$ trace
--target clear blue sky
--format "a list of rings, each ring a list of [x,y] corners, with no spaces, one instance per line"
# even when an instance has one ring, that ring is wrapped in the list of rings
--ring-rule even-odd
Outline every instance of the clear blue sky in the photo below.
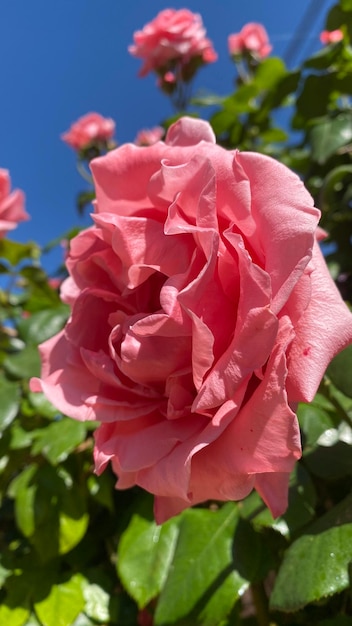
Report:
[[[1,18],[0,57],[2,61],[2,94],[0,102],[0,166],[10,170],[13,186],[23,189],[27,197],[27,208],[32,221],[21,224],[11,237],[19,241],[36,240],[42,245],[76,225],[90,225],[89,210],[84,218],[79,218],[75,210],[75,195],[86,186],[75,170],[75,153],[60,140],[60,135],[80,116],[90,111],[96,111],[116,121],[118,143],[133,141],[138,130],[156,125],[173,112],[168,101],[156,88],[154,75],[140,80],[137,76],[141,61],[130,56],[127,50],[135,32],[165,7],[187,8],[202,15],[207,32],[219,56],[218,62],[199,71],[195,88],[203,87],[223,95],[232,91],[234,67],[228,57],[227,35],[239,31],[246,22],[257,21],[265,25],[274,48],[272,55],[283,56],[294,34],[298,36],[296,53],[292,62],[296,64],[307,54],[320,48],[319,36],[328,9],[335,4],[334,0],[320,0],[319,9],[303,31],[297,29],[309,4],[309,0],[282,1],[275,0],[196,0],[167,2],[160,0],[128,0],[9,0],[2,3]],[[52,271],[58,262],[58,256],[47,259],[47,268]]]

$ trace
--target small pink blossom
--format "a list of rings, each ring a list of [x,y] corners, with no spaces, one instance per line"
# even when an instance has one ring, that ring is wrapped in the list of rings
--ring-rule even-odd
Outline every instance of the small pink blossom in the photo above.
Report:
[[[140,146],[148,146],[152,145],[158,141],[161,140],[164,134],[164,129],[159,126],[149,129],[144,129],[139,132],[136,137],[134,143]]]
[[[163,81],[171,84],[176,83],[176,77],[174,72],[173,72],[170,71],[166,72],[162,78]]]
[[[244,54],[245,52],[249,52],[262,59],[269,55],[273,47],[270,45],[268,35],[263,25],[256,23],[247,23],[239,33],[229,35],[228,40],[228,48],[231,56],[236,55]]]
[[[326,45],[339,42],[343,39],[343,33],[340,28],[332,31],[325,30],[320,33],[320,42]]]
[[[109,118],[105,118],[97,113],[93,112],[85,115],[72,124],[69,130],[61,135],[62,140],[76,150],[82,150],[94,142],[101,141],[107,141],[113,137],[115,130],[115,123],[113,119]]]
[[[29,216],[25,210],[25,198],[24,193],[20,190],[16,189],[11,192],[11,182],[9,172],[4,169],[0,169],[0,238],[5,236],[10,231],[16,228],[19,222],[24,221],[29,219]]]
[[[205,36],[206,32],[200,15],[194,13],[187,9],[165,9],[158,14],[155,19],[145,25],[143,29],[134,33],[134,44],[128,48],[131,54],[142,59],[143,63],[139,75],[143,77],[153,70],[159,72],[164,76],[168,70],[172,70],[175,64],[188,65],[195,59],[204,64],[213,62],[217,59],[217,55],[210,40]]]

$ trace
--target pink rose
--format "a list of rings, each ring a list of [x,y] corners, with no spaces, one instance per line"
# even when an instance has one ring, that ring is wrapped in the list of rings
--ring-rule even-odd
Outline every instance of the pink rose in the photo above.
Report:
[[[205,37],[206,33],[201,16],[186,9],[165,9],[158,14],[155,19],[144,26],[143,30],[134,32],[134,44],[128,48],[131,54],[142,59],[143,64],[139,74],[144,76],[153,70],[159,72],[163,75],[169,70],[173,70],[175,63],[179,63],[183,66],[189,66],[194,59],[203,64],[214,62],[218,58],[210,40]]]
[[[297,401],[312,401],[329,360],[352,340],[352,317],[330,277],[315,237],[320,214],[299,178],[284,166],[265,155],[226,150],[217,145],[209,123],[185,117],[170,127],[165,140],[145,149],[129,144],[91,161],[97,196],[93,226],[72,240],[67,265],[70,276],[62,285],[62,299],[71,305],[71,316],[64,330],[41,346],[42,378],[31,380],[32,391],[42,391],[63,412],[78,420],[100,420],[95,436],[95,470],[101,473],[110,460],[118,478],[117,489],[138,485],[155,494],[155,516],[159,523],[189,506],[207,500],[239,500],[256,488],[276,517],[286,509],[289,474],[301,453],[300,435],[295,410]]]
[[[158,141],[163,137],[165,131],[162,127],[158,126],[151,129],[144,129],[139,132],[136,137],[134,143],[140,146],[148,146],[152,145]]]
[[[22,191],[17,189],[11,192],[11,181],[8,171],[4,169],[0,169],[0,238],[5,236],[10,231],[16,228],[19,222],[24,221],[29,219],[29,216],[25,210],[25,197]]]
[[[115,122],[110,118],[106,118],[95,112],[89,113],[80,118],[72,125],[68,131],[62,134],[61,138],[70,146],[76,150],[82,150],[94,142],[103,141],[107,141],[113,137],[115,130]]]
[[[338,29],[331,31],[325,30],[320,33],[320,39],[321,43],[325,44],[325,45],[333,43],[337,43],[343,39],[343,32],[339,29]]]
[[[260,59],[264,58],[270,54],[272,47],[269,42],[268,34],[263,26],[258,23],[247,23],[239,33],[229,35],[228,40],[228,47],[230,55],[239,55],[247,52],[251,52]]]

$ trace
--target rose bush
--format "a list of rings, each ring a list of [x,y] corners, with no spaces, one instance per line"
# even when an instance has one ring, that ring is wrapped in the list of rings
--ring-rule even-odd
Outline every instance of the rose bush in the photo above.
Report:
[[[4,237],[8,232],[16,228],[19,222],[24,221],[29,219],[29,216],[25,210],[25,198],[24,193],[20,190],[16,189],[11,192],[11,180],[8,170],[4,169],[0,169],[0,237]]]
[[[98,113],[92,112],[83,116],[71,125],[70,129],[61,135],[62,140],[65,142],[75,150],[81,150],[87,147],[93,142],[101,141],[105,142],[113,137],[115,130],[115,123],[113,119],[104,117]]]
[[[316,239],[319,212],[298,177],[275,160],[259,154],[228,151],[215,144],[214,133],[206,122],[185,117],[169,128],[165,141],[146,148],[127,144],[91,162],[96,191],[94,225],[74,238],[66,264],[70,275],[62,287],[62,299],[71,306],[71,316],[64,330],[41,345],[42,379],[32,379],[32,391],[42,391],[65,414],[79,420],[100,420],[95,436],[95,465],[98,473],[111,461],[120,490],[137,484],[155,494],[155,513],[158,523],[194,504],[207,500],[239,500],[255,487],[276,517],[286,509],[289,474],[301,453],[300,434],[295,412],[296,402],[312,400],[330,359],[352,340],[352,317],[330,277]]]
[[[160,76],[164,76],[168,71],[174,70],[177,65],[183,80],[191,79],[198,65],[210,63],[218,58],[210,40],[205,37],[206,33],[201,16],[187,9],[164,9],[152,21],[145,25],[143,29],[134,33],[134,44],[128,47],[130,54],[144,60],[139,75],[143,77],[151,71],[156,71]]]
[[[249,23],[244,26],[240,32],[229,35],[228,40],[228,47],[230,55],[234,56],[249,52],[261,59],[269,55],[273,47],[270,45],[268,35],[264,27],[258,23]]]

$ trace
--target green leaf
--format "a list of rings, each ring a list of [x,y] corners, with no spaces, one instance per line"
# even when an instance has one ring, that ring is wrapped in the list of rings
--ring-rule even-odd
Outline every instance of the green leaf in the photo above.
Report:
[[[33,463],[25,468],[11,483],[8,490],[8,494],[10,497],[15,498],[15,517],[18,528],[21,530],[24,536],[29,537],[32,535],[35,529],[35,524],[34,501],[37,489],[37,485],[33,479],[38,469],[37,465]]]
[[[287,72],[284,62],[279,58],[271,57],[266,59],[257,67],[254,78],[254,84],[261,90],[269,90],[273,89],[278,82],[286,76]]]
[[[288,507],[282,518],[286,523],[291,536],[306,524],[311,521],[315,514],[315,508],[317,501],[317,496],[314,484],[309,474],[301,464],[297,464],[290,477],[289,498],[289,502]]]
[[[262,101],[261,108],[267,112],[280,106],[285,104],[288,99],[288,96],[296,91],[300,78],[300,71],[295,71],[293,72],[289,72],[282,76],[275,86],[275,89],[268,90]]]
[[[28,379],[34,376],[39,376],[41,367],[40,358],[37,347],[32,345],[28,345],[22,351],[10,355],[4,359],[3,366],[8,375],[16,379]]]
[[[352,12],[352,0],[340,0],[340,5],[342,10],[348,12]]]
[[[67,305],[62,304],[56,307],[46,310],[42,310],[32,314],[28,318],[19,320],[17,327],[18,328],[19,336],[27,343],[29,342],[39,344],[45,341],[53,336],[61,330],[67,320],[69,313],[69,309]]]
[[[40,254],[40,250],[37,244],[31,242],[27,244],[23,244],[7,239],[0,239],[0,258],[4,258],[13,266],[18,265],[22,260],[30,258],[34,259],[38,258]]]
[[[260,136],[262,141],[265,143],[273,143],[286,141],[288,137],[287,133],[282,130],[283,129],[277,128],[271,128],[266,131],[262,132]]]
[[[23,472],[11,482],[8,492],[9,496],[15,499],[15,518],[18,527],[34,546],[43,562],[50,560],[60,554],[66,553],[79,543],[87,530],[89,518],[86,508],[86,504],[79,487],[72,482],[68,485],[53,467],[44,464],[40,466],[33,464],[25,468]]]
[[[326,177],[325,177],[320,196],[321,198],[321,208],[326,212],[334,213],[335,215],[340,213],[343,209],[340,194],[341,189],[346,188],[352,179],[352,165],[342,165],[332,169]],[[349,213],[350,213],[350,208],[346,207]]]
[[[352,112],[346,112],[339,115],[332,119],[326,117],[316,122],[309,133],[309,137],[312,148],[312,157],[314,161],[321,165],[325,163],[339,149],[352,141]]]
[[[304,458],[306,467],[315,475],[319,477],[330,481],[346,477],[352,475],[351,434],[351,429],[347,426],[343,425],[338,429],[330,429],[324,433],[318,441],[319,445],[310,452]],[[349,439],[346,442],[346,433]]]
[[[231,111],[225,109],[215,113],[211,118],[211,124],[216,135],[221,135],[229,131],[233,125],[237,123],[237,115]]]
[[[242,85],[236,90],[234,94],[224,100],[223,107],[224,105],[224,109],[236,114],[245,113],[249,113],[256,108],[255,100],[258,95],[259,91],[259,85],[257,86],[254,82],[252,83]]]
[[[91,496],[101,505],[105,507],[112,513],[114,512],[114,503],[113,499],[114,487],[114,480],[109,472],[105,471],[104,473],[99,476],[92,474],[88,477],[87,484],[88,489]]]
[[[303,435],[303,451],[306,455],[312,448],[316,446],[319,438],[325,431],[334,427],[334,423],[331,416],[328,411],[317,403],[316,398],[312,403],[308,404],[303,403],[299,405],[297,413],[298,418]]]
[[[340,592],[347,588],[349,584],[348,565],[351,559],[352,524],[347,524],[328,530],[317,535],[305,535],[296,540],[287,550],[277,577],[270,601],[271,608],[283,611],[297,611],[309,604]]]
[[[312,119],[325,116],[331,96],[335,86],[336,76],[334,72],[324,75],[311,75],[307,77],[302,90],[297,99],[296,106],[296,114],[293,121],[294,128],[304,128]]]
[[[32,313],[53,307],[58,307],[61,303],[60,298],[56,290],[52,289],[49,284],[47,275],[40,267],[32,266],[25,266],[20,271],[20,276],[25,280],[23,281],[28,289],[30,296],[26,303],[26,310]]]
[[[337,45],[329,46],[325,46],[318,52],[311,57],[304,63],[304,67],[309,68],[321,70],[327,69],[336,62],[338,61],[341,53],[341,48],[343,44],[339,44]]]
[[[15,422],[11,428],[11,438],[9,446],[9,450],[20,450],[29,447],[33,441],[32,432],[27,430],[23,429],[19,423]]]
[[[244,580],[252,582],[259,582],[264,579],[269,570],[273,568],[273,564],[270,552],[268,546],[262,533],[255,530],[249,521],[244,519],[240,519],[235,530],[232,549],[233,553],[233,562],[237,571]]]
[[[59,412],[51,403],[42,392],[28,392],[28,399],[30,407],[36,410],[29,414],[36,413],[40,415],[40,416],[52,419],[58,416]]]
[[[155,626],[166,626],[177,623],[181,619],[185,625],[199,623],[205,626],[213,626],[222,622],[230,612],[236,602],[248,585],[248,581],[242,578],[236,570],[236,565],[233,561],[232,550],[233,537],[239,519],[237,506],[230,502],[217,511],[202,509],[188,509],[180,517],[180,531],[175,553],[169,573],[158,602],[155,617]]]
[[[175,545],[178,534],[178,519],[173,519],[159,527],[155,523],[138,515],[134,515],[128,527],[121,537],[118,553],[117,568],[119,576],[126,589],[141,608],[145,607],[150,601],[160,593],[166,578],[174,552]]]
[[[3,626],[7,625],[10,626],[27,626],[27,620],[30,613],[30,610],[27,608],[19,606],[16,607],[10,606],[7,603],[3,602],[0,607],[0,625]]]
[[[317,534],[330,529],[330,528],[340,526],[347,524],[352,524],[352,494],[350,494],[337,504],[327,511],[324,515],[320,517],[309,526],[309,534]]]
[[[347,396],[352,398],[352,386],[351,382],[352,362],[352,345],[350,345],[336,356],[330,364],[327,370],[327,374],[337,388]]]
[[[85,603],[82,588],[84,579],[80,574],[76,574],[68,581],[61,584],[53,585],[48,596],[42,600],[35,603],[35,610],[37,615],[43,626],[72,626],[72,624],[84,607]]]
[[[89,521],[89,516],[86,510],[86,503],[78,487],[74,484],[69,488],[65,489],[62,494],[60,501],[59,522],[59,550],[60,554],[64,554],[68,552],[81,541],[86,532]]]
[[[72,451],[85,439],[86,433],[86,429],[84,423],[65,417],[61,417],[56,421],[36,431],[35,436],[35,441],[32,450],[32,454],[36,455],[40,453],[52,464],[55,465],[65,460]]]
[[[0,407],[0,432],[4,431],[9,426],[16,416],[19,408],[20,396],[20,389],[18,383],[10,382],[4,377],[0,375],[0,396],[1,400]]]

